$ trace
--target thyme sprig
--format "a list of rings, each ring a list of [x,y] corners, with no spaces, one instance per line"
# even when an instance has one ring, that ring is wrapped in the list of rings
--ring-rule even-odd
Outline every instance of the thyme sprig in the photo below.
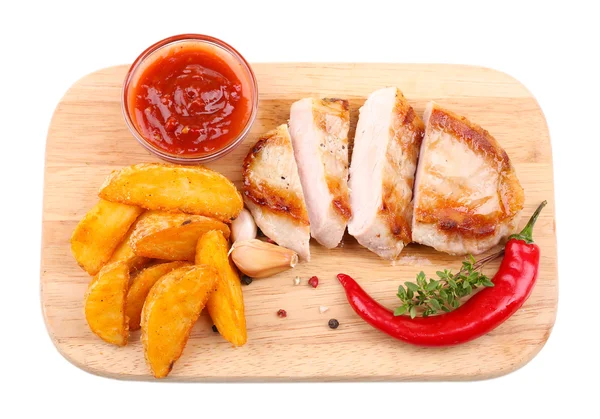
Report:
[[[419,314],[425,317],[441,312],[450,312],[460,306],[460,299],[473,293],[479,287],[493,287],[494,285],[487,276],[482,273],[481,269],[484,265],[502,255],[503,250],[478,261],[471,255],[463,262],[460,270],[455,275],[448,269],[436,272],[438,279],[428,278],[422,270],[416,277],[416,282],[407,282],[399,286],[397,295],[402,304],[394,310],[394,315],[398,316],[408,314],[413,319]]]

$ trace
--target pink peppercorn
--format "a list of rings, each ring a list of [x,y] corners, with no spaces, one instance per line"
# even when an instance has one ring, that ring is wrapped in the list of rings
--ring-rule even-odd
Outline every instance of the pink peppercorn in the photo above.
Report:
[[[279,309],[277,312],[277,316],[281,318],[283,318],[287,317],[287,313],[286,310],[283,309]]]

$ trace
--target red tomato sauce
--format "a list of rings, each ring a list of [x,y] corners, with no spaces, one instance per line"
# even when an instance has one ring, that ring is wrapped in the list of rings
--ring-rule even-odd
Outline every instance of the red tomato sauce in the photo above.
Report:
[[[134,123],[146,140],[160,149],[172,154],[200,156],[214,152],[227,146],[242,132],[251,115],[252,107],[247,94],[249,87],[245,85],[225,59],[199,45],[182,48],[174,48],[165,55],[151,63],[144,69],[134,89],[132,106]]]

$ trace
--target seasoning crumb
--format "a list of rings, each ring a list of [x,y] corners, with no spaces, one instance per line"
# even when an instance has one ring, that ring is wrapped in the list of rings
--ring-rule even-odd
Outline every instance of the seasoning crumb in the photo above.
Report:
[[[283,318],[287,317],[287,313],[286,310],[283,309],[279,309],[277,312],[277,316],[281,318]]]
[[[250,277],[246,275],[243,275],[241,279],[241,282],[245,285],[250,285],[253,281],[254,280]]]
[[[214,325],[212,326],[212,330],[214,333],[218,333],[218,329],[217,329],[216,325]]]
[[[308,280],[308,284],[314,288],[317,288],[319,281],[317,276],[313,276]]]
[[[337,329],[339,325],[339,321],[336,319],[330,319],[328,323],[328,326],[332,329]]]
[[[295,286],[300,285],[301,281],[301,278],[298,276],[296,276],[293,281],[293,282]]]
[[[329,308],[325,306],[320,306],[319,309],[319,311],[321,314],[329,310]]]
[[[192,221],[189,219],[185,220],[181,225],[183,226],[191,223]]]

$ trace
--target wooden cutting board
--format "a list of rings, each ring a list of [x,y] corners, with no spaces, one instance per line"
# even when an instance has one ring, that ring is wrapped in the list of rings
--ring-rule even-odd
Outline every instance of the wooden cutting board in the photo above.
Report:
[[[446,348],[420,348],[401,343],[367,325],[351,309],[335,276],[342,271],[355,277],[367,291],[389,308],[397,306],[397,285],[413,278],[421,269],[431,275],[443,267],[460,267],[461,258],[448,256],[422,246],[409,245],[395,265],[382,261],[346,235],[342,246],[331,251],[311,242],[312,261],[271,278],[256,280],[244,289],[249,341],[243,348],[234,348],[210,329],[212,324],[205,312],[196,324],[184,352],[167,380],[194,381],[229,381],[446,380],[472,380],[500,376],[523,366],[541,350],[554,325],[557,302],[557,278],[552,157],[547,125],[540,107],[525,87],[506,74],[485,68],[449,65],[371,64],[254,64],[260,92],[259,114],[247,139],[233,153],[207,166],[225,174],[240,187],[242,159],[260,134],[288,120],[290,103],[308,95],[348,98],[351,104],[352,138],[358,109],[371,91],[390,85],[399,86],[420,116],[428,100],[434,100],[488,129],[508,152],[524,188],[526,200],[522,225],[542,199],[549,200],[535,228],[535,239],[542,249],[541,268],[537,285],[522,309],[491,333],[465,345]],[[59,352],[74,365],[95,374],[124,379],[150,379],[138,333],[133,331],[128,347],[114,347],[103,342],[90,331],[83,316],[82,300],[90,277],[78,267],[70,253],[69,238],[78,221],[96,202],[98,188],[110,171],[131,164],[158,160],[137,143],[125,125],[120,106],[121,87],[128,65],[103,69],[78,80],[58,104],[47,135],[41,271],[42,307],[48,331]],[[307,279],[316,274],[321,282],[316,290],[305,284]],[[334,331],[327,326],[329,318],[339,319],[340,327]],[[275,315],[279,308],[287,309],[288,317],[282,320]],[[295,276],[301,276],[303,285],[293,286]],[[485,271],[493,275],[498,262]],[[329,310],[321,315],[319,306],[327,306]]]

